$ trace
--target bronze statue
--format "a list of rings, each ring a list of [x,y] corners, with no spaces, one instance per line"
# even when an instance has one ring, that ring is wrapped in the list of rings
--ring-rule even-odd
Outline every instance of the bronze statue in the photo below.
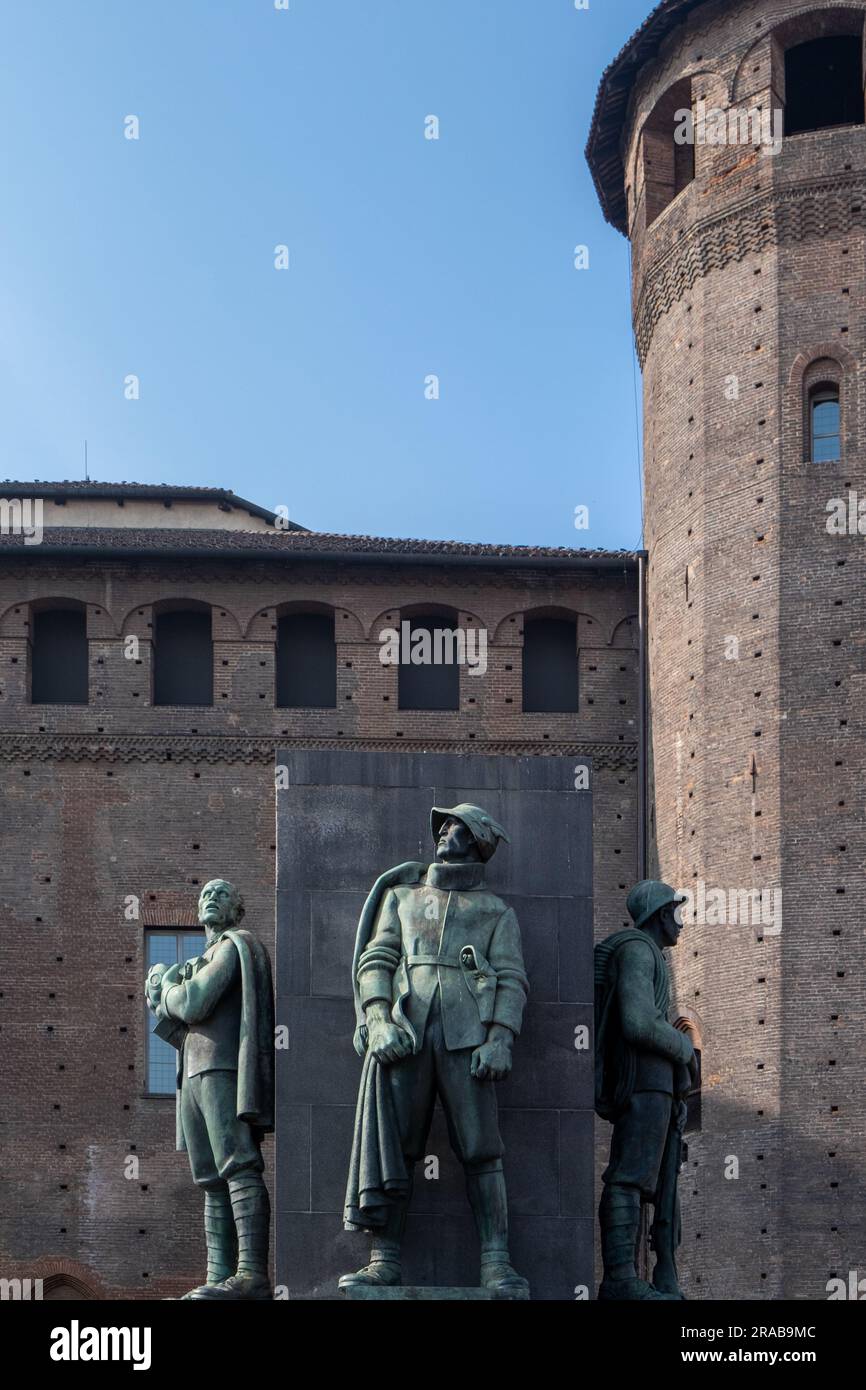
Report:
[[[401,1242],[416,1161],[423,1157],[437,1094],[445,1111],[452,1147],[464,1168],[468,1195],[481,1245],[480,1285],[501,1298],[527,1298],[529,1285],[512,1268],[509,1255],[506,1193],[495,1084],[511,1071],[513,1038],[519,1033],[528,990],[517,915],[484,885],[484,867],[506,832],[480,807],[462,804],[450,809],[434,808],[430,816],[437,862],[405,864],[384,874],[373,887],[359,921],[353,969],[357,1027],[354,1046],[364,1059],[345,1207],[345,1228],[373,1234],[370,1262],[358,1272],[340,1278],[342,1289],[358,1284],[392,1286],[402,1283]]]
[[[613,1123],[609,1165],[602,1177],[603,1191],[599,1210],[604,1274],[598,1297],[605,1300],[682,1299],[674,1254],[680,1238],[677,1187],[686,1112],[684,1098],[697,1076],[697,1061],[691,1040],[668,1022],[670,979],[663,949],[676,946],[682,928],[680,908],[685,899],[667,884],[647,880],[633,887],[626,903],[635,925],[608,937],[595,948],[596,1112]],[[653,1203],[652,1245],[656,1256],[652,1285],[639,1277],[636,1264],[643,1203]]]
[[[188,1152],[193,1180],[205,1192],[205,1228],[208,1261],[206,1282],[182,1296],[194,1300],[271,1300],[268,1260],[270,1204],[263,1178],[262,1136],[274,1129],[274,1006],[270,962],[264,946],[240,924],[244,914],[243,898],[231,884],[219,879],[206,884],[199,897],[199,921],[205,929],[207,945],[203,955],[182,965],[154,965],[147,976],[146,1001],[157,1019],[156,1032],[178,1049],[177,1148]]]

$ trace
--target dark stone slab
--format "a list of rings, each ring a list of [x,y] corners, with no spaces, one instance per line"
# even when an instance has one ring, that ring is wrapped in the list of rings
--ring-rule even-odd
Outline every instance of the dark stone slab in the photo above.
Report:
[[[337,1279],[366,1261],[368,1241],[342,1231],[342,1211],[360,1064],[352,1048],[351,957],[358,914],[372,883],[383,869],[406,860],[433,858],[428,823],[430,806],[477,801],[506,826],[511,840],[489,864],[488,881],[518,912],[532,989],[511,1077],[499,1090],[515,1266],[529,1279],[533,1298],[570,1300],[593,1281],[592,1054],[575,1048],[575,1031],[592,1020],[592,805],[589,793],[575,793],[573,759],[403,754],[308,750],[277,755],[288,771],[288,787],[278,793],[277,1020],[289,1028],[289,1048],[277,1055],[278,1137],[275,1191],[277,1280],[292,1298],[338,1298]],[[465,1195],[463,1172],[450,1150],[443,1116],[437,1109],[419,1172],[405,1241],[403,1298],[457,1297],[485,1301],[490,1295],[473,1287],[478,1277],[477,1239]]]

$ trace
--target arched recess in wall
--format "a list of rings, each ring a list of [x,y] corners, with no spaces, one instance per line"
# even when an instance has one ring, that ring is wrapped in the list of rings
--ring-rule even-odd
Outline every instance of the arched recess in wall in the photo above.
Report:
[[[852,353],[838,344],[814,344],[796,357],[789,376],[787,418],[795,434],[795,449],[791,454],[807,463],[843,463],[857,457],[859,446],[857,423],[859,412],[857,363]]]
[[[106,1299],[106,1292],[98,1276],[86,1266],[76,1261],[52,1258],[35,1262],[33,1277],[42,1280],[42,1301],[99,1301]]]
[[[458,611],[446,605],[417,603],[404,605],[402,607],[392,606],[381,611],[369,625],[365,639],[379,646],[383,642],[382,634],[385,630],[398,628],[402,619],[411,619],[415,614],[429,613],[433,615],[456,615],[455,622],[462,615],[466,624],[482,631],[488,632],[487,625],[477,612],[463,608]],[[495,637],[490,638],[488,633],[488,639],[495,642]]]
[[[760,37],[741,60],[733,83],[734,103],[749,104],[757,56],[768,45],[773,109],[781,109],[784,117],[783,129],[786,137],[842,126],[861,125],[865,122],[863,43],[865,11],[861,8],[816,6],[791,17]]]
[[[276,636],[275,683],[275,701],[278,708],[333,709],[337,704],[337,669],[336,614],[332,606],[315,601],[293,601],[278,606],[275,610]]]
[[[87,705],[89,698],[89,652],[87,634],[87,605],[80,600],[64,598],[40,598],[29,605],[29,628],[31,644],[30,663],[31,704],[64,704]]]
[[[636,613],[618,621],[612,632],[609,645],[618,649],[637,649],[639,645],[639,619]]]
[[[187,707],[208,707],[213,705],[213,614],[210,604],[190,599],[165,599],[153,605],[153,705],[158,706]]]
[[[642,127],[637,156],[646,210],[645,222],[648,228],[680,193],[686,189],[695,178],[695,147],[693,138],[687,138],[689,129],[686,114],[694,110],[693,78],[689,76],[679,80],[660,97]]]

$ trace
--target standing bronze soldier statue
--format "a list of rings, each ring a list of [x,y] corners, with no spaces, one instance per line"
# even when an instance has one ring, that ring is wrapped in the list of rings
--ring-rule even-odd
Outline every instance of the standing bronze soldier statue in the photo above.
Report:
[[[206,1282],[183,1296],[195,1300],[267,1300],[272,1297],[268,1261],[270,1204],[263,1178],[262,1136],[274,1129],[274,1012],[271,967],[266,949],[249,931],[239,927],[245,911],[239,891],[223,880],[212,880],[200,891],[198,920],[205,929],[207,945],[202,956],[182,965],[152,967],[147,978],[146,1001],[158,1020],[155,1031],[178,1049],[177,1148],[188,1151],[193,1180],[205,1192],[205,1228],[208,1260]]]
[[[450,809],[434,808],[430,816],[437,862],[405,864],[382,875],[371,891],[359,922],[353,969],[357,1027],[354,1046],[364,1059],[345,1207],[345,1228],[373,1234],[370,1262],[358,1272],[340,1278],[342,1289],[358,1284],[392,1286],[402,1283],[401,1244],[415,1163],[423,1157],[437,1094],[445,1112],[451,1145],[464,1168],[468,1195],[481,1245],[480,1285],[501,1298],[527,1298],[529,1285],[512,1268],[509,1255],[506,1193],[495,1084],[511,1071],[513,1038],[519,1033],[528,989],[516,914],[484,885],[484,865],[507,834],[478,806],[462,804]]]
[[[675,1254],[680,1238],[677,1186],[686,1113],[684,1098],[696,1079],[698,1065],[691,1040],[668,1022],[670,979],[663,949],[676,946],[682,927],[679,908],[687,900],[667,884],[648,880],[633,887],[626,903],[635,925],[608,937],[595,948],[596,1112],[614,1126],[599,1212],[604,1274],[598,1297],[605,1300],[681,1299]],[[637,1261],[643,1203],[653,1203],[652,1245],[656,1257],[652,1285],[638,1276]]]

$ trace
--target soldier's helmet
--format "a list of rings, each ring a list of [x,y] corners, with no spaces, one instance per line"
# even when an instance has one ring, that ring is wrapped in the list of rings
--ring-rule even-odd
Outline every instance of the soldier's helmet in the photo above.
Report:
[[[449,819],[457,819],[465,824],[475,839],[482,861],[486,862],[493,856],[500,840],[510,844],[509,837],[502,826],[488,813],[478,806],[467,803],[462,803],[452,808],[434,807],[431,812],[431,827],[434,843],[437,843],[442,826]]]
[[[646,923],[661,909],[669,904],[673,903],[679,906],[688,901],[687,897],[666,883],[652,880],[646,880],[634,885],[627,898],[627,909],[634,922],[635,928],[640,928]]]

